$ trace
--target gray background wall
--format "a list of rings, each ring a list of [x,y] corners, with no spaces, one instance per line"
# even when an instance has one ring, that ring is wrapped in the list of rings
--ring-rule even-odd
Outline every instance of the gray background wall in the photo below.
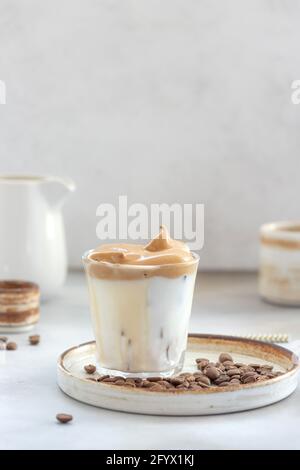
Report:
[[[290,104],[291,82],[300,77],[299,29],[300,3],[291,0],[110,0],[0,0],[0,79],[7,83],[7,105],[0,105],[0,156],[1,172],[30,172],[71,176],[79,188],[65,207],[70,263],[79,266],[81,253],[96,244],[96,208],[99,203],[114,201],[119,194],[127,194],[130,202],[204,202],[206,207],[205,246],[202,255],[202,268],[254,268],[257,262],[257,229],[262,222],[274,219],[299,218],[300,106]]]

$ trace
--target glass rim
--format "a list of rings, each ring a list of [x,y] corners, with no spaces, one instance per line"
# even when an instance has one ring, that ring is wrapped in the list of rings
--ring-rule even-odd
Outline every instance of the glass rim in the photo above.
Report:
[[[89,257],[91,254],[96,252],[95,249],[91,249],[84,252],[82,256],[82,261],[84,265],[92,264],[95,265],[105,265],[105,266],[117,269],[136,269],[141,270],[145,269],[149,270],[161,268],[170,268],[174,267],[175,268],[179,266],[190,266],[199,262],[201,256],[195,252],[191,251],[193,258],[192,260],[184,262],[152,265],[145,264],[141,265],[125,264],[116,263],[112,263],[108,261],[98,261],[94,260]]]

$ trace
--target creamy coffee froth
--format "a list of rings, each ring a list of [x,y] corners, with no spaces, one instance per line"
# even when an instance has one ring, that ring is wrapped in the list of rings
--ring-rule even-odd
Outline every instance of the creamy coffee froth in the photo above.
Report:
[[[146,245],[121,243],[117,244],[106,244],[101,246],[90,252],[87,258],[90,261],[89,268],[90,275],[101,278],[109,278],[128,279],[151,276],[158,276],[175,277],[194,272],[197,267],[197,259],[190,251],[187,245],[180,241],[171,239],[165,226],[161,226],[159,234]],[[118,266],[117,270],[114,268]]]

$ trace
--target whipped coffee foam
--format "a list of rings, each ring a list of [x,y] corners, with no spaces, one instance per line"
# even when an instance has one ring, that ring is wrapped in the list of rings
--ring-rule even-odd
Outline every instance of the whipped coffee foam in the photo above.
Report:
[[[158,236],[147,245],[113,244],[101,246],[88,254],[84,259],[89,288],[92,317],[99,363],[103,368],[123,373],[167,373],[179,370],[182,364],[186,347],[188,327],[198,260],[184,243],[172,240],[163,226]]]
[[[171,239],[167,230],[164,226],[161,226],[159,234],[145,246],[136,244],[109,244],[103,245],[91,252],[87,258],[92,262],[89,268],[91,276],[102,278],[118,278],[129,279],[156,275],[170,277],[175,277],[193,272],[197,266],[194,256],[190,251],[187,245],[182,242]],[[114,269],[115,265],[122,265],[121,269]],[[147,271],[143,270],[143,267],[149,267]],[[136,269],[131,268],[136,267]]]

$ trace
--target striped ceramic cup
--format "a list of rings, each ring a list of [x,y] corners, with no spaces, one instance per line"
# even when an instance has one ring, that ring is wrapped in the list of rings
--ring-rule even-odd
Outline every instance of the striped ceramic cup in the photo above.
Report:
[[[259,292],[263,299],[278,304],[296,306],[300,306],[300,221],[288,221],[286,222],[276,222],[263,225],[260,230],[260,261]]]
[[[0,332],[20,332],[28,330],[32,328],[39,318],[39,303],[40,293],[38,285],[32,282],[17,280],[0,280]]]

